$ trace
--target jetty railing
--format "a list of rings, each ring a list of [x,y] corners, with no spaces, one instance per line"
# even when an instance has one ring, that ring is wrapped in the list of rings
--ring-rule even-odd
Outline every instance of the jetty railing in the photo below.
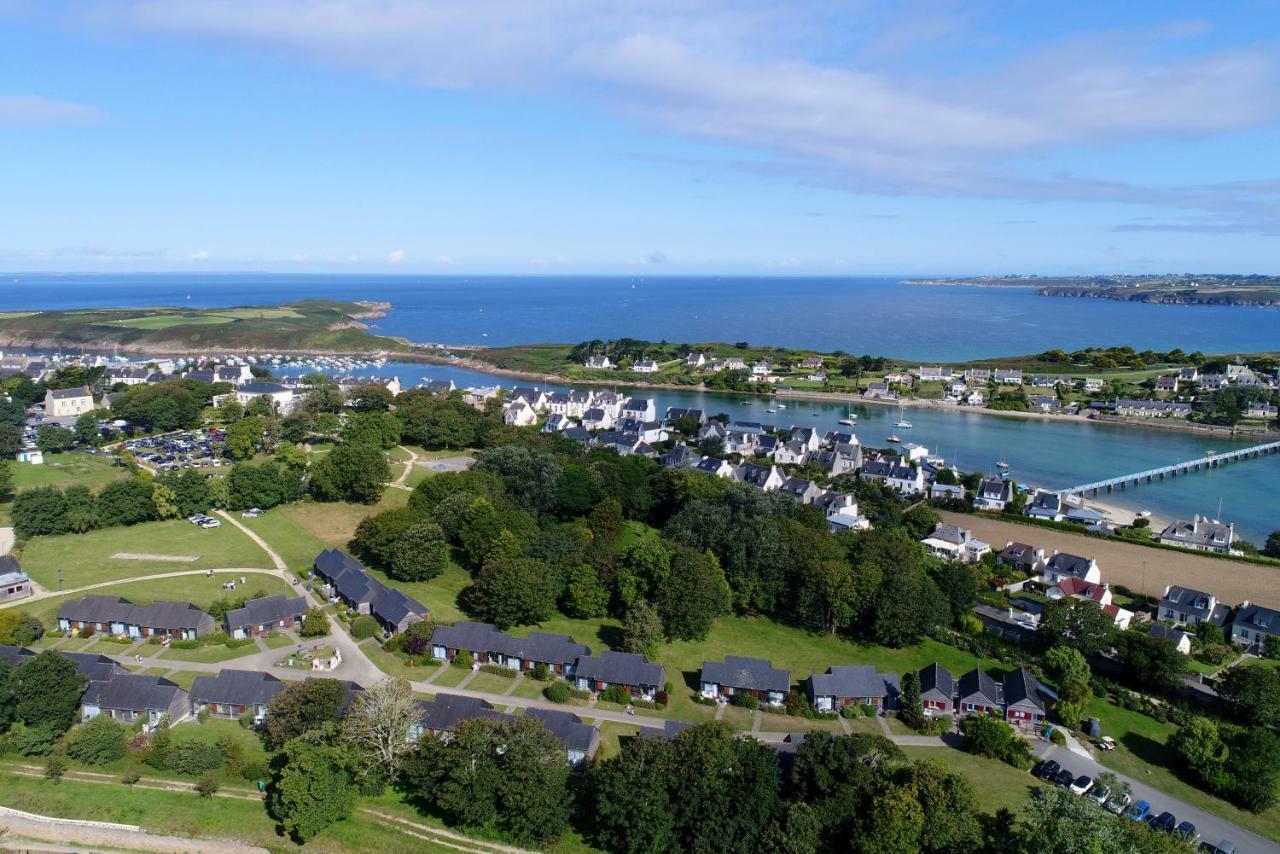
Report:
[[[1274,453],[1280,453],[1280,441],[1276,441],[1219,453],[1210,453],[1203,457],[1166,466],[1067,488],[1059,492],[1069,495],[1073,494],[1097,496],[1102,491],[1113,492],[1115,488],[1126,489],[1131,484],[1135,486],[1144,481],[1148,483],[1206,468],[1215,468],[1232,462],[1250,459]]]

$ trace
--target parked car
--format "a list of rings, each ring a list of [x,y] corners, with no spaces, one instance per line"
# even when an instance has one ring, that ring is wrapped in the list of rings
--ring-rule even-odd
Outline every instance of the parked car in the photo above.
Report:
[[[262,515],[264,511],[256,507],[245,510],[241,514],[242,518],[256,518]]]
[[[1099,806],[1104,806],[1110,797],[1111,793],[1110,788],[1099,783],[1088,793],[1088,798],[1094,802]]]
[[[1052,781],[1060,769],[1060,764],[1053,760],[1047,760],[1038,765],[1033,771],[1034,775],[1042,779]]]
[[[1053,782],[1060,787],[1070,787],[1075,779],[1075,774],[1064,768],[1055,775]]]
[[[1111,751],[1115,749],[1116,744],[1113,738],[1109,736],[1104,736],[1094,744],[1099,749],[1106,751]]]
[[[194,524],[198,524],[208,518],[205,514],[197,513],[190,516],[186,520]]]
[[[1192,844],[1199,838],[1199,834],[1194,824],[1188,821],[1181,821],[1173,831],[1173,835],[1177,838]]]
[[[1178,823],[1175,817],[1171,812],[1165,811],[1147,821],[1149,825],[1153,830],[1161,831],[1168,833],[1172,833]]]
[[[1236,854],[1236,846],[1231,840],[1223,839],[1216,846],[1207,842],[1201,843],[1199,851],[1209,854]]]
[[[1118,816],[1125,812],[1132,801],[1131,795],[1120,793],[1110,800],[1106,805],[1106,809],[1110,812]]]
[[[1129,818],[1134,821],[1145,821],[1149,815],[1151,810],[1150,804],[1144,800],[1139,800],[1131,806],[1125,814]]]
[[[207,518],[198,525],[204,529],[211,529],[220,527],[220,521],[212,518]]]
[[[1093,784],[1092,778],[1086,775],[1080,775],[1074,782],[1070,784],[1069,788],[1072,793],[1079,795],[1084,795],[1090,788]]]

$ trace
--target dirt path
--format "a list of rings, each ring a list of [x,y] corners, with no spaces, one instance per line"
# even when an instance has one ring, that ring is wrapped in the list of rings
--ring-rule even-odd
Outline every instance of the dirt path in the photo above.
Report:
[[[398,477],[388,485],[394,488],[409,491],[412,489],[407,484],[407,480],[409,476],[413,471],[420,457],[416,453],[406,446],[397,446],[402,450],[409,455],[409,459],[406,463],[404,469]]]
[[[0,609],[13,606],[20,606],[51,597],[78,593],[110,586],[154,579],[199,575],[205,575],[211,572],[215,574],[265,574],[284,578],[283,574],[278,571],[259,567],[228,567],[222,568],[190,570],[161,573],[103,581],[80,587],[61,590],[45,590],[38,592],[27,598],[0,603]]]
[[[1218,559],[1195,553],[1153,548],[1112,539],[1108,540],[969,514],[941,512],[944,521],[969,529],[998,552],[1009,541],[1023,542],[1043,548],[1048,555],[1056,550],[1097,559],[1104,583],[1118,584],[1159,597],[1167,585],[1180,585],[1210,593],[1230,606],[1247,600],[1280,609],[1280,569],[1243,562]]]

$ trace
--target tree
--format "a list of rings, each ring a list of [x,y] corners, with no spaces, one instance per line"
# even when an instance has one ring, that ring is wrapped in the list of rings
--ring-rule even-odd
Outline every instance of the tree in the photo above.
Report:
[[[725,840],[757,840],[773,822],[779,808],[778,793],[780,777],[777,753],[772,748],[751,739],[737,739],[726,725],[713,722],[682,732],[675,741],[673,767],[680,770],[669,781],[669,799],[674,811],[675,850],[706,854],[722,851]]]
[[[360,768],[364,775],[390,780],[397,778],[401,760],[413,747],[406,737],[410,727],[420,715],[416,711],[412,688],[407,680],[387,677],[381,680],[357,696],[343,723],[343,736],[355,750]]]
[[[625,522],[621,503],[617,499],[610,497],[605,497],[591,511],[588,517],[588,524],[594,536],[602,542],[613,543],[622,533]]]
[[[1210,719],[1196,716],[1191,718],[1170,736],[1167,742],[1167,746],[1184,766],[1202,779],[1212,778],[1219,770],[1226,759],[1227,749],[1221,738],[1218,726]]]
[[[211,798],[217,793],[220,784],[217,777],[212,773],[208,773],[201,777],[197,782],[193,788],[200,797],[205,798]]]
[[[657,609],[667,635],[672,639],[685,640],[702,640],[708,635],[714,619],[730,612],[731,593],[718,560],[709,552],[700,552],[687,548],[680,548],[673,555],[671,573],[667,583],[658,593]]]
[[[162,519],[171,519],[179,516],[178,500],[175,492],[168,485],[158,482],[153,485],[151,496],[155,518]]]
[[[1280,670],[1260,666],[1246,667],[1230,668],[1219,681],[1217,690],[1234,717],[1249,726],[1280,726]]]
[[[1087,657],[1099,654],[1110,647],[1115,630],[1113,619],[1095,602],[1068,597],[1047,604],[1040,622],[1040,634],[1052,645],[1071,646]]]
[[[1280,558],[1280,530],[1269,533],[1264,546],[1261,553],[1269,557]]]
[[[38,618],[24,611],[13,609],[0,610],[0,644],[7,645],[28,646],[43,636],[44,630]]]
[[[429,521],[421,521],[407,528],[399,535],[391,549],[391,558],[388,570],[391,577],[404,581],[427,581],[440,575],[448,564],[449,550],[445,536],[439,525]]]
[[[39,450],[45,453],[60,453],[71,449],[75,442],[75,433],[70,429],[48,424],[38,427],[36,443]]]
[[[336,502],[341,501],[370,504],[378,502],[384,486],[390,479],[390,470],[385,457],[380,449],[366,445],[353,445],[339,444],[327,455],[313,465],[311,475],[312,490],[318,500]]]
[[[1115,648],[1128,677],[1134,683],[1145,688],[1161,691],[1170,691],[1178,686],[1187,670],[1186,657],[1169,642],[1141,631],[1127,631],[1115,635]]]
[[[395,545],[403,533],[423,519],[422,510],[410,507],[400,507],[365,516],[356,528],[350,547],[359,557],[369,563],[382,568],[390,567]]]
[[[261,418],[257,416],[248,416],[228,426],[225,431],[225,444],[227,456],[237,460],[247,460],[255,454],[263,443],[263,423]]]
[[[865,836],[863,842],[864,850],[905,854],[921,851],[919,839],[925,825],[925,816],[918,801],[904,788],[888,788],[878,792],[872,797],[870,813],[867,817]]]
[[[112,403],[111,410],[115,417],[143,427],[148,430],[164,431],[198,427],[201,422],[203,407],[211,391],[209,384],[172,380],[154,384],[137,385],[126,389],[121,396]],[[201,388],[199,396],[192,388]]]
[[[472,499],[463,513],[458,528],[457,538],[470,565],[474,567],[483,566],[503,530],[493,503],[482,496]]]
[[[1275,805],[1280,794],[1280,737],[1273,729],[1256,727],[1233,738],[1229,757],[1226,767],[1226,777],[1230,782],[1229,795],[1236,803],[1255,813],[1262,813]]]
[[[589,564],[580,563],[568,568],[563,609],[568,616],[583,619],[589,619],[603,616],[607,613],[609,602],[609,593],[600,580],[597,570]]]
[[[672,552],[658,537],[647,537],[640,539],[623,551],[615,580],[618,598],[625,605],[629,605],[641,599],[651,599],[654,593],[665,585],[670,575]]]
[[[230,508],[239,510],[252,508],[269,509],[284,503],[295,501],[302,497],[304,486],[299,472],[272,460],[259,463],[242,462],[233,466],[227,478],[228,503]]]
[[[627,608],[623,622],[623,648],[626,652],[643,655],[650,659],[655,657],[664,636],[663,624],[657,610],[645,599],[638,599]]]
[[[152,499],[153,484],[148,480],[140,478],[131,478],[126,480],[117,480],[109,484],[98,494],[96,504],[102,526],[132,525],[157,518],[156,506]]]
[[[171,491],[174,497],[178,516],[184,518],[199,512],[207,511],[211,505],[209,478],[195,470],[186,470],[180,473],[165,473],[156,478],[157,487],[162,485]]]
[[[903,515],[902,523],[911,539],[917,541],[921,540],[929,536],[941,521],[940,515],[931,507],[926,504],[920,504]]]
[[[0,503],[10,501],[14,498],[13,477],[13,473],[10,465],[6,462],[0,461]]]
[[[925,720],[921,697],[921,685],[918,673],[913,670],[909,670],[902,676],[900,695],[898,701],[898,718],[908,726],[919,729]]]
[[[351,390],[348,396],[348,404],[359,413],[384,413],[391,408],[394,398],[389,389],[379,383],[369,383],[356,386]]]
[[[1047,671],[1052,677],[1060,682],[1070,681],[1088,683],[1091,677],[1091,670],[1083,655],[1075,648],[1064,646],[1055,646],[1045,652],[1043,662]]]
[[[350,444],[365,444],[387,450],[399,443],[401,436],[401,425],[393,414],[383,411],[367,411],[351,414],[341,429],[341,441]]]
[[[328,618],[324,611],[318,608],[310,610],[304,615],[299,632],[300,636],[307,638],[326,636],[329,632],[329,623]]]
[[[1029,744],[1015,733],[1014,729],[993,713],[967,716],[962,723],[965,749],[973,753],[997,759],[1020,768],[1031,767],[1031,752]]]
[[[362,640],[375,637],[380,632],[380,625],[376,619],[372,616],[367,614],[358,615],[352,622],[351,627],[351,635],[357,640]]]
[[[1140,850],[1127,838],[1131,825],[1145,837],[1155,837],[1146,828],[1129,821],[1118,821],[1083,798],[1078,797],[1063,788],[1038,787],[1032,790],[1012,835],[1012,851],[1051,851],[1057,854],[1098,854],[1102,852],[1127,852]]]
[[[507,494],[520,506],[536,514],[548,511],[556,500],[557,486],[562,470],[560,464],[550,455],[528,448],[512,445],[505,445],[477,452],[475,468],[481,471],[491,472],[499,477],[505,486]]]
[[[608,851],[641,854],[671,850],[674,836],[673,811],[666,782],[679,770],[673,765],[674,751],[670,742],[653,738],[626,739],[618,756],[589,769],[585,790],[590,798],[597,843]]]
[[[269,811],[296,840],[303,842],[313,837],[334,822],[348,818],[355,808],[356,790],[342,751],[338,748],[304,738],[294,738],[285,745],[283,761],[272,781],[267,800]]]
[[[894,782],[912,795],[927,818],[919,833],[918,842],[921,851],[937,854],[957,854],[982,850],[983,839],[978,817],[979,810],[971,787],[963,777],[951,772],[939,762],[927,760],[913,763],[895,774]]]
[[[74,423],[73,431],[77,442],[90,447],[96,447],[102,443],[102,435],[97,424],[97,413],[92,411],[81,414]]]
[[[471,589],[469,597],[478,613],[502,629],[541,622],[551,617],[554,612],[558,584],[554,570],[546,563],[532,558],[502,557],[485,564]]]
[[[11,677],[17,699],[14,712],[15,719],[30,727],[46,729],[56,737],[71,727],[75,720],[81,693],[87,681],[79,673],[75,663],[55,651],[46,650],[20,664]]]
[[[23,432],[21,428],[9,423],[0,423],[0,459],[11,459],[23,448]]]
[[[73,758],[91,765],[105,765],[124,757],[127,752],[125,729],[107,715],[98,715],[71,731],[67,741],[67,754]]]
[[[277,748],[309,731],[337,718],[345,696],[345,685],[338,680],[322,678],[309,678],[299,682],[291,682],[269,702],[265,733],[270,746]]]

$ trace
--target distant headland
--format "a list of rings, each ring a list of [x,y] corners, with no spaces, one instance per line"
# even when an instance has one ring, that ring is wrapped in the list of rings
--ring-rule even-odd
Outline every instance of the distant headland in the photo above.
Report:
[[[1254,306],[1280,306],[1280,276],[1223,274],[1183,274],[1063,276],[1012,275],[953,278],[949,277],[905,280],[904,284],[1031,288],[1040,296],[1075,297],[1164,304]]]

